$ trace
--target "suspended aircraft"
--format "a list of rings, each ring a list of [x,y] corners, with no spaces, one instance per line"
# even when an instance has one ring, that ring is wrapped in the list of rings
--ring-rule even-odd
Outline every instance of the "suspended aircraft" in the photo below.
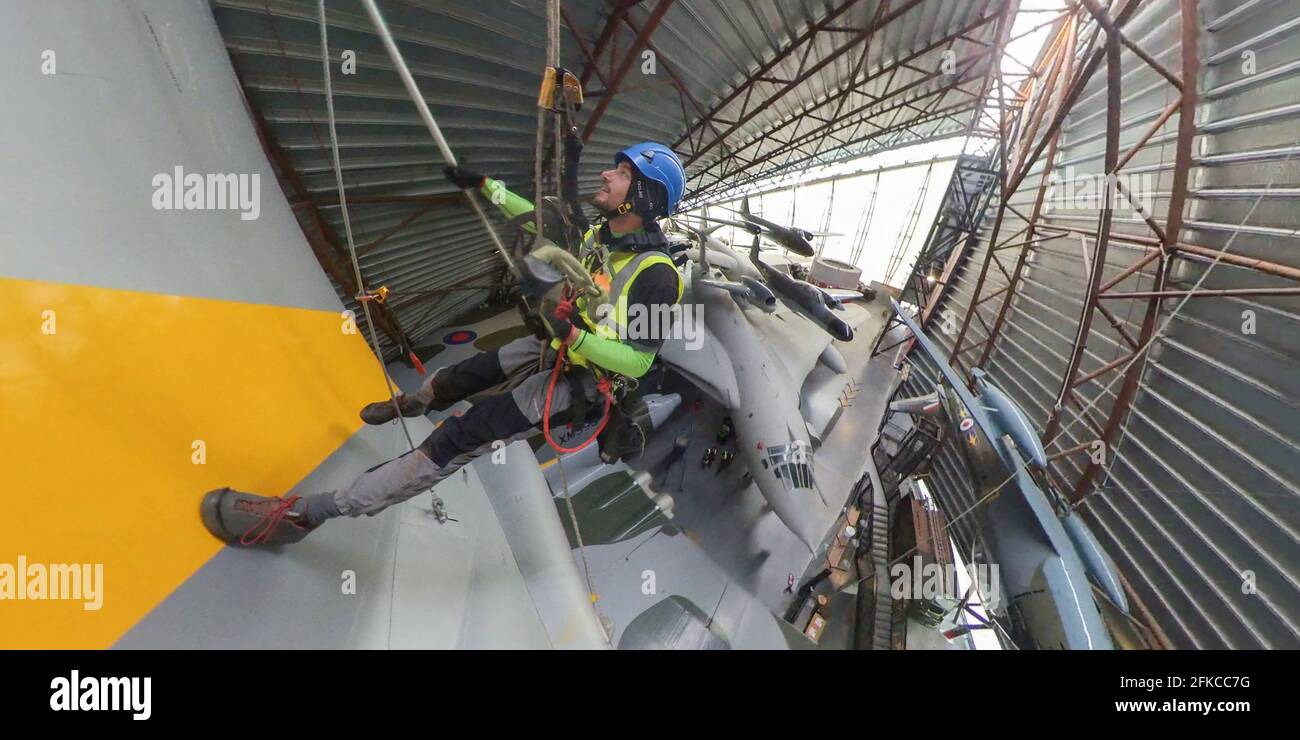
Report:
[[[854,327],[870,315],[864,307],[840,305],[816,287],[773,268],[759,258],[756,238],[748,259],[699,230],[690,229],[696,245],[687,250],[683,268],[688,286],[682,304],[698,306],[704,318],[703,339],[694,350],[682,339],[667,340],[659,353],[666,364],[728,410],[734,422],[739,451],[761,493],[785,525],[813,551],[825,533],[818,530],[816,501],[826,506],[827,498],[814,479],[812,460],[814,442],[827,432],[837,417],[839,387],[826,383],[816,388],[806,387],[807,377],[818,365],[841,377],[846,371],[845,361],[834,343],[852,341]]]
[[[834,232],[811,231],[792,226],[784,226],[755,215],[750,210],[748,196],[742,198],[742,207],[739,215],[744,221],[735,221],[703,216],[695,216],[702,220],[721,225],[727,225],[746,230],[757,235],[761,235],[776,244],[801,256],[812,257],[817,254],[810,240],[817,236],[837,236],[842,235]]]
[[[756,237],[748,257],[712,238],[707,231],[688,228],[685,232],[669,230],[670,239],[688,238],[677,251],[685,281],[682,316],[702,316],[703,322],[693,322],[686,333],[675,331],[664,341],[658,355],[669,369],[725,408],[734,422],[738,456],[745,461],[753,481],[779,519],[811,551],[815,551],[826,532],[818,514],[827,510],[829,497],[820,490],[813,474],[813,447],[838,419],[843,381],[806,384],[809,374],[820,365],[842,379],[847,365],[834,343],[852,341],[855,328],[871,314],[864,306],[842,303],[820,288],[767,265],[759,254]],[[646,414],[635,411],[630,416],[640,427],[633,439],[648,439],[659,425],[648,421]],[[607,434],[599,456],[606,464],[622,457],[628,450],[604,446],[613,438]],[[547,266],[526,257],[526,272],[546,273]],[[542,283],[556,283],[560,276],[552,272]]]
[[[999,566],[1004,594],[981,594],[985,604],[997,603],[1019,647],[1078,649],[1106,649],[1142,646],[1116,567],[1082,519],[1049,484],[1046,475],[1048,457],[1039,436],[1023,410],[980,368],[973,369],[974,388],[969,388],[935,345],[897,301],[891,300],[893,310],[912,333],[921,352],[938,371],[932,394],[892,401],[890,411],[934,417],[947,426],[974,483],[976,506],[969,514],[977,520],[987,562]],[[925,373],[915,361],[912,369]]]

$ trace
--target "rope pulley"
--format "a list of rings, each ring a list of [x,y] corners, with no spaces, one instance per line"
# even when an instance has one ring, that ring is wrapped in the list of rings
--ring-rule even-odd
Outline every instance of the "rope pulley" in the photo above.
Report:
[[[584,99],[580,81],[573,73],[561,67],[548,66],[545,69],[538,97],[538,107],[557,113],[570,113],[580,109]]]

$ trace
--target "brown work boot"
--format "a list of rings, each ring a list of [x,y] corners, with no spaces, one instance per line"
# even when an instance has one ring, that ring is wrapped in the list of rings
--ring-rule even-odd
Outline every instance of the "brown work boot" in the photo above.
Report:
[[[397,411],[391,398],[368,404],[361,410],[360,415],[364,422],[370,425],[382,425],[397,418]],[[414,398],[403,395],[396,396],[397,404],[401,410],[401,416],[409,418],[425,415],[428,406]]]

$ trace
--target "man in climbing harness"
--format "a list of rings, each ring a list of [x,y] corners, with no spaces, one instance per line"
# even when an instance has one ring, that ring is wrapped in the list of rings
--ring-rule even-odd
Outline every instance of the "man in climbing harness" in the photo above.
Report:
[[[679,157],[664,145],[646,141],[623,150],[614,156],[614,168],[601,173],[601,187],[591,201],[604,218],[602,226],[584,229],[582,263],[606,296],[562,300],[557,311],[527,317],[534,334],[428,374],[416,393],[368,404],[360,413],[366,424],[384,424],[402,416],[415,417],[500,386],[511,389],[479,400],[464,415],[447,417],[419,447],[362,474],[346,487],[305,497],[264,497],[223,488],[207,493],[201,507],[204,524],[218,538],[245,546],[295,543],[331,517],[372,515],[427,490],[500,440],[506,442],[532,434],[539,425],[548,428],[563,423],[584,421],[591,411],[603,408],[608,415],[610,380],[638,379],[648,371],[667,332],[666,320],[683,293],[683,282],[666,250],[668,245],[655,220],[672,214],[683,192],[686,177]],[[461,189],[478,188],[512,220],[533,212],[533,205],[490,178],[460,166],[443,170],[450,181]],[[576,206],[576,151],[571,151],[565,175],[566,198]],[[579,207],[569,209],[581,234],[586,224]],[[562,371],[570,382],[555,382]]]

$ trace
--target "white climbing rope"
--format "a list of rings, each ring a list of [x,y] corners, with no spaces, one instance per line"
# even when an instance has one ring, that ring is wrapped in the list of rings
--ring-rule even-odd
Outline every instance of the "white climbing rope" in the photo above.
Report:
[[[323,75],[333,166],[348,250],[356,284],[360,292],[365,290],[352,231],[342,175],[333,101],[325,5],[325,0],[320,0],[318,5]],[[409,448],[412,452],[415,447],[396,396],[395,386],[387,371],[379,345],[369,306],[369,300],[358,299],[364,314],[369,333],[369,340],[384,377],[385,383]]]

